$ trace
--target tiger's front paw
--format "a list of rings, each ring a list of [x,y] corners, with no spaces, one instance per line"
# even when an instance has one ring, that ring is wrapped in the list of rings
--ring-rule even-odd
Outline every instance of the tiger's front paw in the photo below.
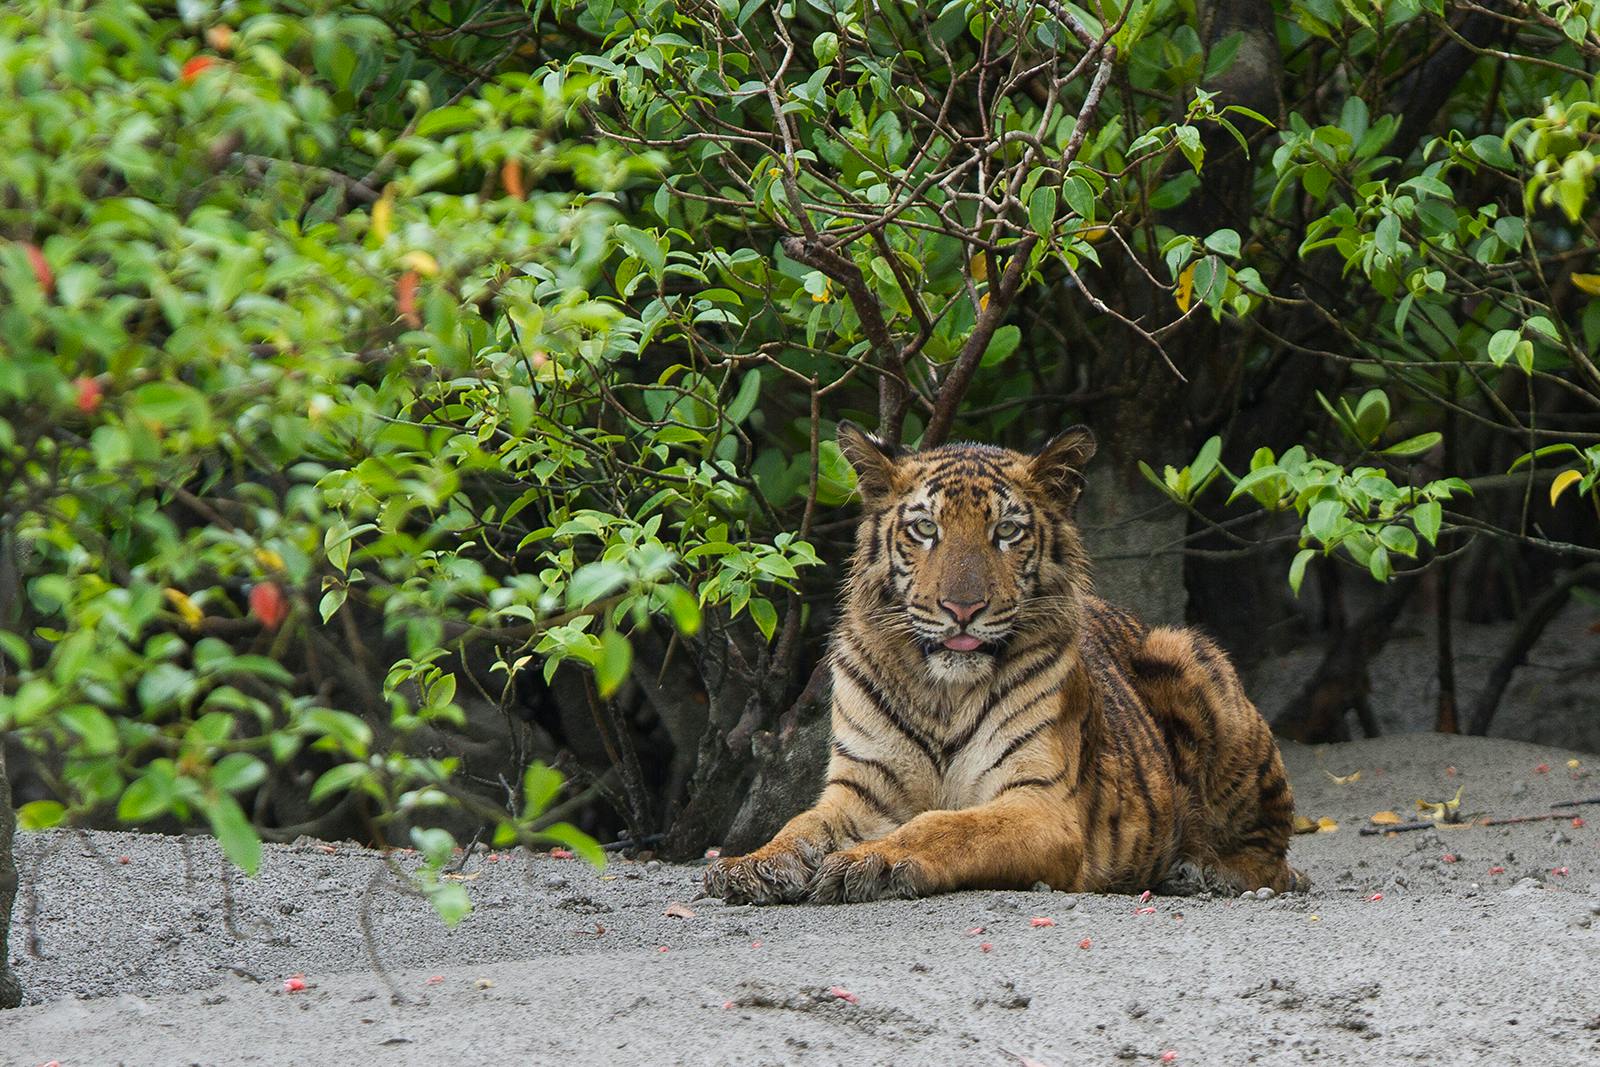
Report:
[[[729,904],[765,904],[791,903],[803,899],[823,854],[822,848],[800,842],[788,847],[766,846],[746,856],[718,859],[707,868],[703,880],[705,895],[722,898]]]
[[[925,895],[930,886],[922,864],[911,858],[893,859],[880,848],[867,844],[849,850],[831,854],[823,861],[810,885],[809,898],[818,903],[849,903],[885,899],[905,899]]]

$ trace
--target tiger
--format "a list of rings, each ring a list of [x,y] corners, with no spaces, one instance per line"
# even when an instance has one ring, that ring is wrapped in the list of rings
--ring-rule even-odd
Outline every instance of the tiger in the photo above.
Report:
[[[838,903],[917,897],[967,889],[1052,889],[1073,892],[1287,892],[1308,890],[1310,879],[1286,861],[1294,821],[1292,791],[1274,738],[1220,647],[1194,628],[1151,627],[1094,596],[1086,553],[1073,516],[1096,440],[1088,428],[1074,425],[1031,455],[984,444],[956,443],[916,451],[890,446],[853,423],[842,422],[836,440],[856,474],[862,512],[827,662],[831,678],[831,749],[821,797],[755,852],[713,860],[703,875],[703,894],[733,903]]]

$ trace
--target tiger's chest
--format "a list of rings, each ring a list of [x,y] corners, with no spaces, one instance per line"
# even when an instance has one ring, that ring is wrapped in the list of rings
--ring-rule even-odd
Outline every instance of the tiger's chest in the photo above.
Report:
[[[995,770],[1008,738],[996,729],[1003,717],[995,714],[991,692],[982,690],[929,709],[921,718],[927,744],[894,744],[891,737],[882,755],[892,766],[905,787],[904,797],[912,815],[931,810],[956,810],[978,806],[995,798],[1004,780]]]

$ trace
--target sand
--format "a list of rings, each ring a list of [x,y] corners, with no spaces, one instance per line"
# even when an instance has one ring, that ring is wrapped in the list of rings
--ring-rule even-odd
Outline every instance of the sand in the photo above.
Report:
[[[98,832],[20,835],[18,862],[30,890],[19,897],[12,953],[28,1002],[0,1018],[0,1063],[29,1065],[554,1063],[1235,1064],[1579,1064],[1600,1062],[1600,804],[1584,809],[1587,826],[1558,821],[1365,837],[1356,831],[1368,815],[1462,792],[1464,812],[1544,813],[1552,802],[1600,794],[1600,758],[1512,741],[1406,735],[1320,748],[1285,746],[1301,813],[1338,821],[1338,831],[1297,836],[1290,858],[1317,882],[1311,894],[1265,900],[1153,898],[1144,914],[1138,898],[1039,892],[971,892],[909,902],[759,909],[694,899],[696,868],[615,860],[604,872],[551,856],[472,856],[463,870],[476,912],[448,931],[422,902],[397,891],[379,856],[352,845],[269,846],[260,876],[225,880],[211,840]],[[361,929],[364,911],[382,961],[382,976],[370,965]],[[691,918],[664,915],[672,903],[687,904]]]

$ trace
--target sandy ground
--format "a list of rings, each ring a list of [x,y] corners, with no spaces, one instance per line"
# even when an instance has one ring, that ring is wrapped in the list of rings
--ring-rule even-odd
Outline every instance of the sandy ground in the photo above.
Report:
[[[1264,900],[1154,898],[1143,915],[1137,897],[979,891],[904,903],[759,909],[694,900],[696,869],[617,860],[603,872],[548,856],[471,857],[463,871],[477,910],[448,932],[422,902],[395,891],[379,857],[359,847],[308,844],[269,849],[259,878],[225,881],[211,841],[109,833],[19,837],[19,866],[34,892],[19,899],[13,956],[29,1005],[0,1017],[0,1064],[83,1066],[105,1064],[771,1063],[1026,1064],[1190,1063],[1579,1064],[1600,1062],[1600,808],[1582,808],[1588,825],[1559,821],[1360,837],[1366,815],[1464,791],[1463,811],[1503,815],[1544,813],[1552,802],[1600,794],[1600,758],[1510,741],[1413,735],[1286,752],[1302,814],[1338,820],[1338,831],[1297,837],[1291,858],[1317,881],[1311,895]],[[370,966],[361,930],[365,911],[385,973]],[[681,901],[693,917],[663,914]]]

